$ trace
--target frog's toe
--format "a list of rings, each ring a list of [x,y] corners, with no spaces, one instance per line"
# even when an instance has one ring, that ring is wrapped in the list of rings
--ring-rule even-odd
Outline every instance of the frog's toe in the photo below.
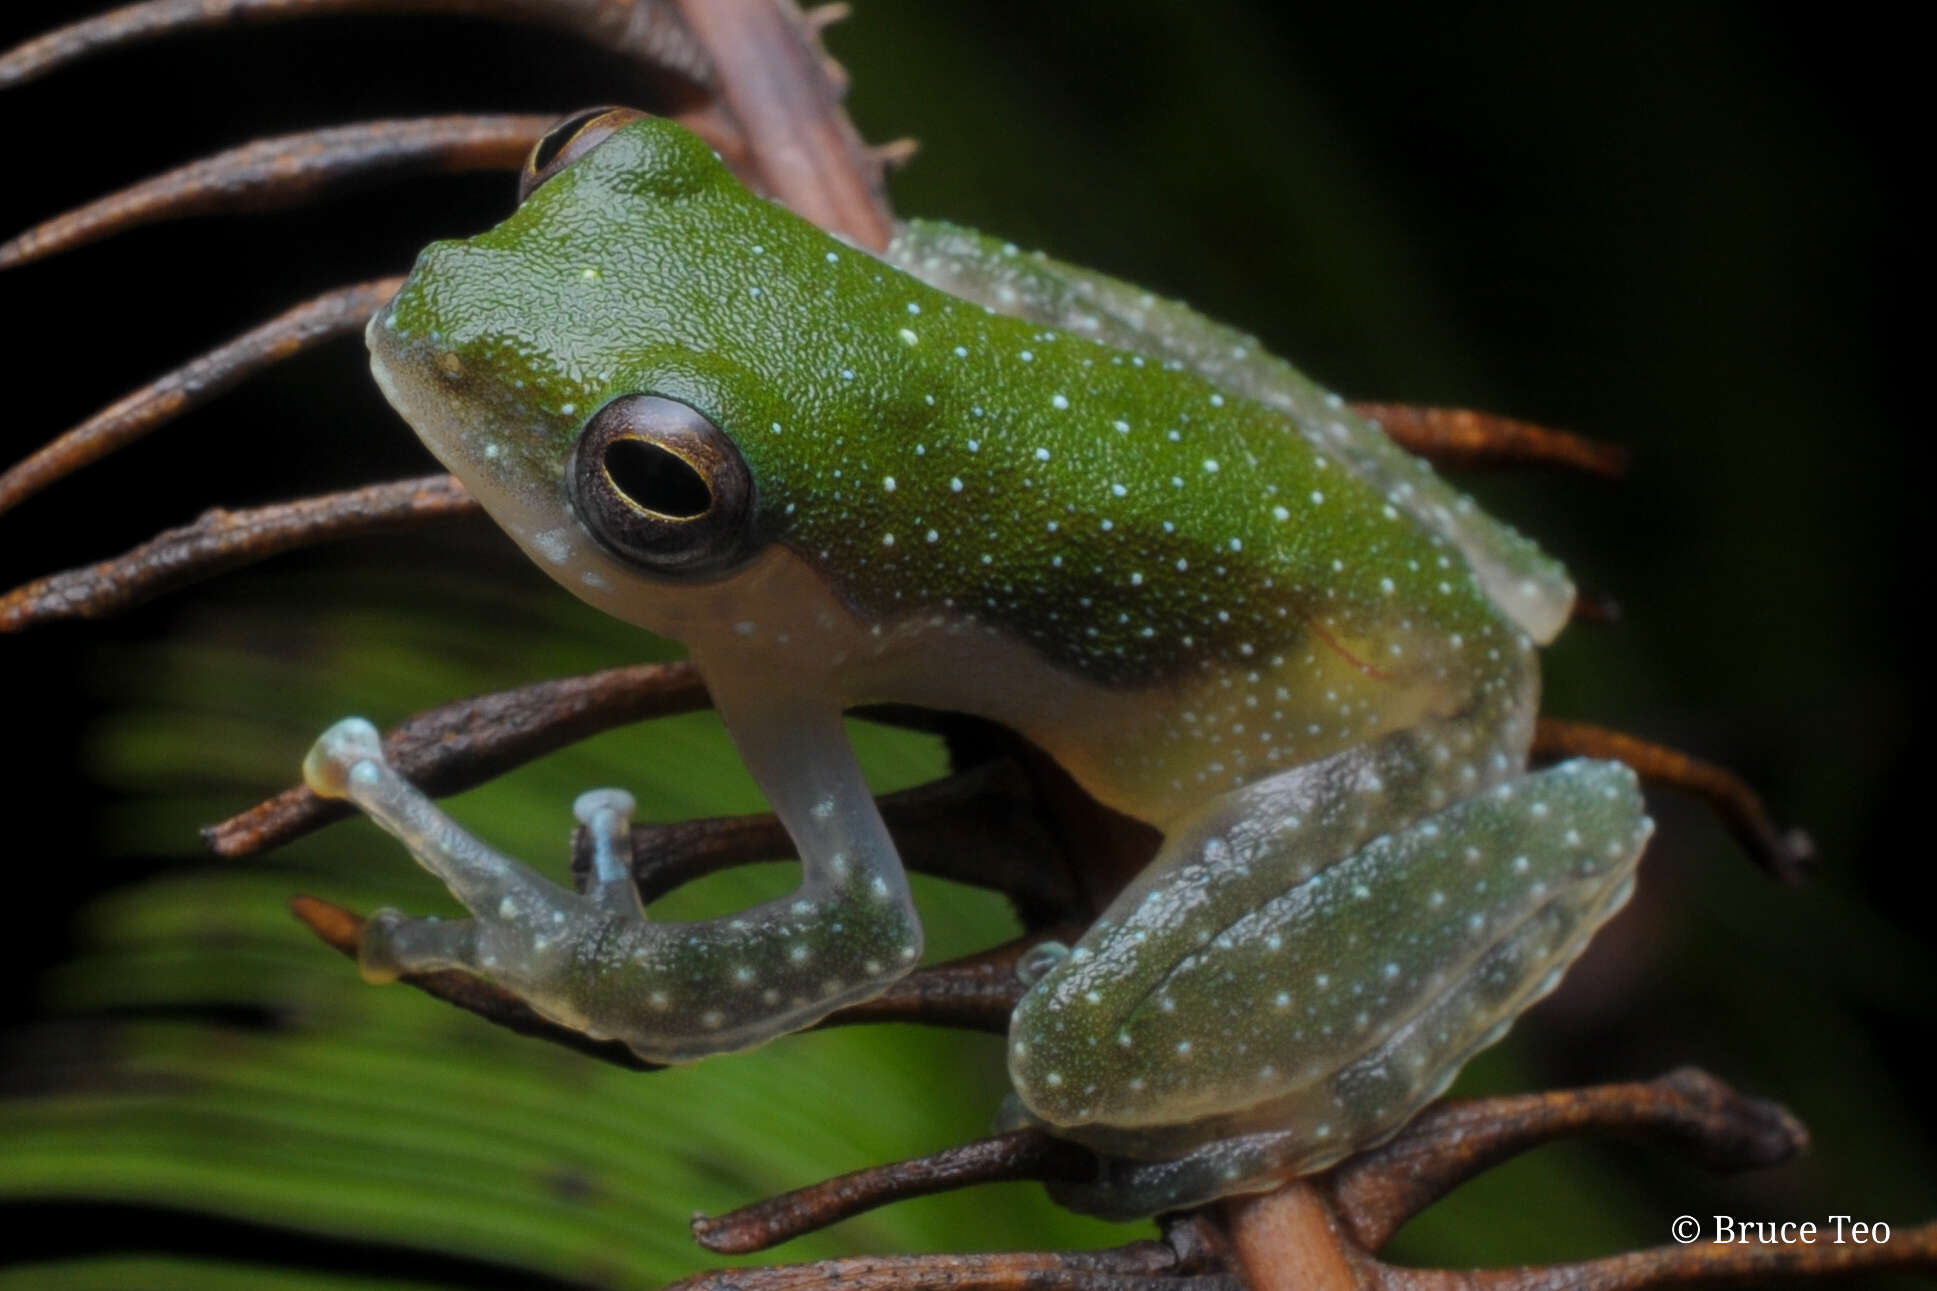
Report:
[[[645,912],[632,877],[630,862],[630,822],[637,805],[632,795],[621,789],[603,788],[584,792],[574,802],[573,811],[590,840],[591,864],[583,891],[589,900],[607,913],[628,919],[644,921]]]
[[[511,857],[496,851],[460,827],[385,760],[377,728],[361,718],[340,721],[318,738],[304,762],[304,776],[313,790],[324,797],[346,798],[403,843],[425,869],[438,877],[465,906],[480,917],[508,919],[507,909],[523,909],[535,917],[557,910],[576,911],[578,897]]]
[[[374,913],[365,924],[358,951],[358,967],[365,980],[377,985],[407,976],[443,970],[457,970],[476,973],[476,925],[470,920],[443,921],[433,918],[413,918],[387,907]]]
[[[578,796],[573,805],[573,815],[587,828],[598,829],[608,815],[628,819],[636,812],[636,799],[624,789],[608,787],[586,791]]]
[[[350,797],[350,780],[359,767],[367,763],[381,763],[383,759],[381,737],[373,724],[359,716],[341,720],[329,728],[317,739],[304,759],[302,770],[305,781],[312,791],[323,797],[337,799]]]

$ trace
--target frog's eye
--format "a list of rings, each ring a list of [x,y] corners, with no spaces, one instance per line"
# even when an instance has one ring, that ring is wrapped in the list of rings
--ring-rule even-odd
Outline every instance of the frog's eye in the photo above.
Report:
[[[587,153],[619,129],[647,114],[631,108],[603,106],[587,109],[570,115],[551,127],[534,146],[521,172],[517,199],[522,203],[534,190]]]
[[[580,517],[597,538],[622,557],[662,574],[714,573],[751,553],[754,486],[749,468],[733,442],[709,418],[683,403],[655,395],[633,394],[613,399],[592,416],[580,435],[570,475],[572,501]]]

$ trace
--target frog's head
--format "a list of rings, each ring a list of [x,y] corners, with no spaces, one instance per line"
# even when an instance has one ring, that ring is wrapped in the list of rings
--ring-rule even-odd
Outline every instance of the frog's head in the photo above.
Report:
[[[690,638],[689,626],[718,620],[729,584],[765,564],[776,526],[763,508],[758,470],[739,442],[776,421],[788,395],[745,357],[773,345],[730,297],[743,291],[727,266],[751,244],[778,260],[800,253],[798,222],[742,189],[704,142],[668,122],[621,110],[569,117],[538,144],[524,178],[521,205],[506,222],[478,236],[428,246],[392,304],[372,319],[367,335],[374,373],[389,400],[433,452],[540,566],[585,600],[653,630]]]

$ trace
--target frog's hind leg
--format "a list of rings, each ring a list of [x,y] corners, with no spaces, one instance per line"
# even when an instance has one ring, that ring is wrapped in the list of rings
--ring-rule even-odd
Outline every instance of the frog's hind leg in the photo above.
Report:
[[[1632,771],[1617,762],[1579,760],[1497,785],[1365,842],[1327,865],[1300,857],[1301,812],[1269,822],[1211,813],[1212,832],[1183,833],[1160,873],[1118,901],[1061,965],[1036,985],[1014,1015],[1010,1068],[1020,1099],[1040,1122],[1109,1156],[1102,1178],[1057,1192],[1075,1208],[1124,1217],[1177,1208],[1323,1167],[1390,1134],[1449,1083],[1462,1064],[1547,991],[1631,890],[1633,869],[1650,830]]]

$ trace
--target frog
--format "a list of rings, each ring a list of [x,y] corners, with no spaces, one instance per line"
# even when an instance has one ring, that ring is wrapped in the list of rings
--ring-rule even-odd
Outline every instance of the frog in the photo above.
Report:
[[[1574,590],[1561,566],[1251,337],[1121,281],[951,225],[911,221],[876,255],[745,189],[710,147],[672,122],[632,111],[569,117],[535,148],[515,210],[492,230],[430,245],[366,332],[374,376],[391,405],[537,567],[594,608],[685,645],[739,754],[798,850],[802,878],[792,894],[691,923],[649,919],[630,874],[630,794],[596,788],[573,804],[592,858],[579,885],[564,887],[468,833],[386,763],[375,726],[347,718],[318,739],[303,768],[316,793],[349,801],[395,836],[471,913],[443,921],[380,910],[365,925],[358,960],[369,981],[451,969],[496,983],[553,1023],[663,1064],[752,1049],[881,992],[923,959],[921,915],[842,723],[850,709],[885,704],[973,715],[1006,726],[1053,758],[1096,802],[1150,826],[1162,839],[1152,860],[1075,942],[1031,953],[1008,1031],[1005,1124],[1034,1126],[1092,1150],[1095,1174],[1054,1185],[1065,1205],[1119,1219],[1278,1186],[1391,1136],[1557,980],[1629,894],[1652,825],[1629,767],[1591,758],[1530,770],[1539,652],[1567,621]]]

